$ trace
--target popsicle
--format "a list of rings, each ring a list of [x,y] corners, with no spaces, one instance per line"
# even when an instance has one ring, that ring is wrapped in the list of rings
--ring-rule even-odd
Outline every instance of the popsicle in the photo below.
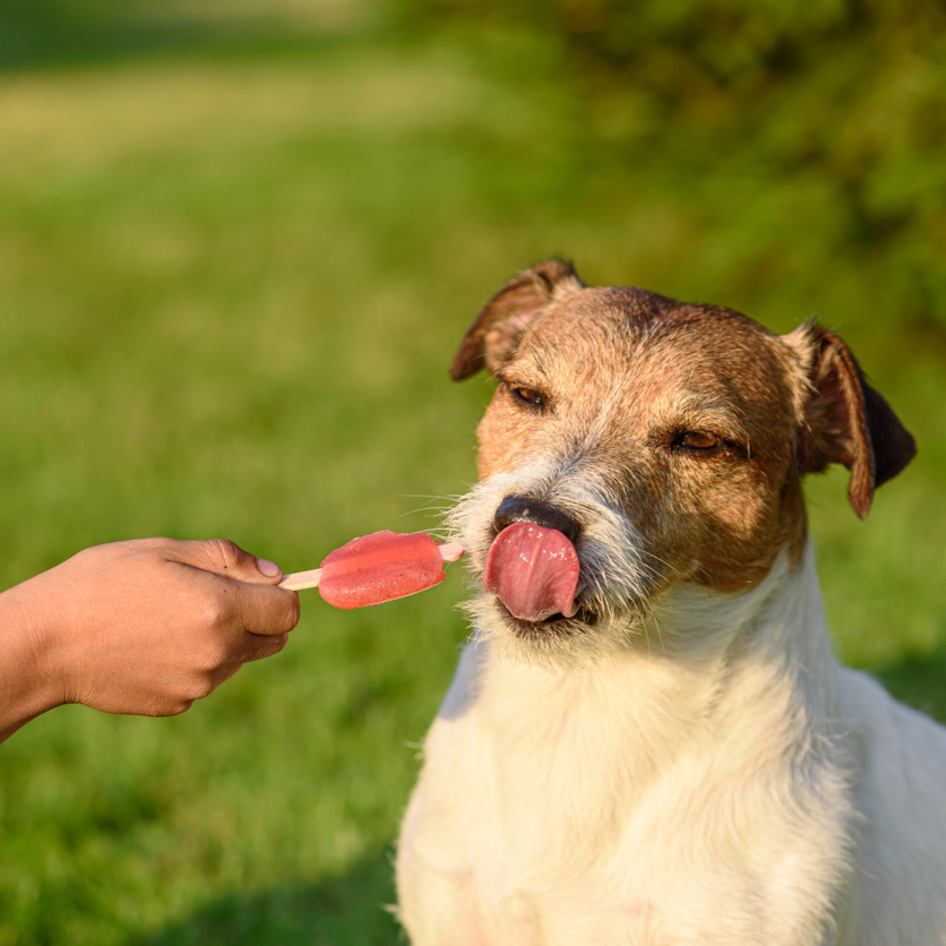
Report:
[[[464,548],[458,543],[439,544],[427,533],[399,534],[388,529],[356,538],[330,553],[323,561],[320,568],[286,575],[279,586],[293,591],[317,587],[325,601],[339,608],[352,609],[381,603],[414,594],[434,586],[445,579],[445,563],[458,560],[463,554]]]

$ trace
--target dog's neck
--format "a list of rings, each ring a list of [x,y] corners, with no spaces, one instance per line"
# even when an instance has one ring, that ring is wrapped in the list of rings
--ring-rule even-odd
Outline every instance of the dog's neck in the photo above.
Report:
[[[831,647],[815,565],[814,549],[809,539],[799,563],[783,548],[766,577],[753,588],[738,594],[715,593],[695,584],[680,584],[670,589],[656,604],[645,631],[642,646],[650,661],[668,661],[684,678],[692,674],[706,679],[713,692],[713,703],[720,705],[738,694],[742,668],[752,668],[751,679],[760,680],[759,667],[768,667],[774,678],[769,683],[804,692],[818,715],[832,714],[837,666]]]
[[[502,797],[518,800],[507,814],[524,829],[534,814],[537,797],[555,798],[559,813],[592,842],[592,834],[607,835],[611,821],[685,768],[689,785],[703,781],[708,792],[729,773],[767,764],[805,765],[825,750],[836,733],[823,732],[825,749],[811,746],[825,720],[837,720],[835,688],[837,667],[825,624],[811,546],[798,566],[782,553],[769,575],[753,589],[738,595],[721,595],[691,585],[670,589],[656,607],[647,633],[635,645],[585,667],[555,670],[493,653],[485,642],[467,653],[465,699],[476,699],[496,748],[497,776],[509,782]],[[457,691],[443,709],[462,712]]]
[[[810,540],[799,563],[795,563],[784,549],[765,578],[749,590],[735,594],[718,593],[688,582],[675,585],[660,597],[642,627],[628,634],[628,643],[594,659],[571,661],[566,654],[560,664],[543,657],[533,662],[528,658],[529,645],[512,650],[493,646],[479,628],[475,641],[485,651],[479,655],[489,680],[499,685],[528,678],[529,685],[591,693],[607,678],[625,679],[638,673],[684,686],[688,704],[700,697],[690,678],[706,680],[702,689],[712,693],[712,702],[717,705],[732,690],[742,664],[771,667],[783,682],[809,690],[811,699],[833,701],[832,683],[836,672]],[[822,667],[817,680],[813,675],[816,667]]]

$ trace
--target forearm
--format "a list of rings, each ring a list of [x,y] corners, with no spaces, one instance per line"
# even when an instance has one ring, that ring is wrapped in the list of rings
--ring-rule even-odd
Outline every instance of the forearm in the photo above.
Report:
[[[276,587],[280,576],[279,566],[257,559],[226,540],[183,542],[167,539],[143,539],[91,547],[52,569],[0,594],[0,741],[37,715],[64,703],[80,703],[106,712],[158,716],[180,713],[235,673],[243,663],[276,654],[299,619],[298,596]]]
[[[32,593],[31,583],[27,582],[0,593],[0,743],[27,722],[62,702],[57,696],[55,680],[50,670],[54,660],[45,610]]]

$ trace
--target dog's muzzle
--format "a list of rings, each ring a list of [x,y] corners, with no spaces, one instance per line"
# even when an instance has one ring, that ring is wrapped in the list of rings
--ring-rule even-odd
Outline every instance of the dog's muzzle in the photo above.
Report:
[[[496,511],[493,522],[496,534],[514,523],[527,522],[544,528],[561,532],[572,544],[576,543],[581,533],[581,525],[573,517],[556,507],[543,501],[521,496],[509,496],[504,499]]]

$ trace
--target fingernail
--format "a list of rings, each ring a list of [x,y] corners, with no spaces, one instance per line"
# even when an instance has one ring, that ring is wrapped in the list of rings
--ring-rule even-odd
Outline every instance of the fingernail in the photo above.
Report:
[[[257,566],[260,573],[264,576],[270,578],[277,577],[282,574],[282,569],[274,562],[265,559],[257,558]]]

